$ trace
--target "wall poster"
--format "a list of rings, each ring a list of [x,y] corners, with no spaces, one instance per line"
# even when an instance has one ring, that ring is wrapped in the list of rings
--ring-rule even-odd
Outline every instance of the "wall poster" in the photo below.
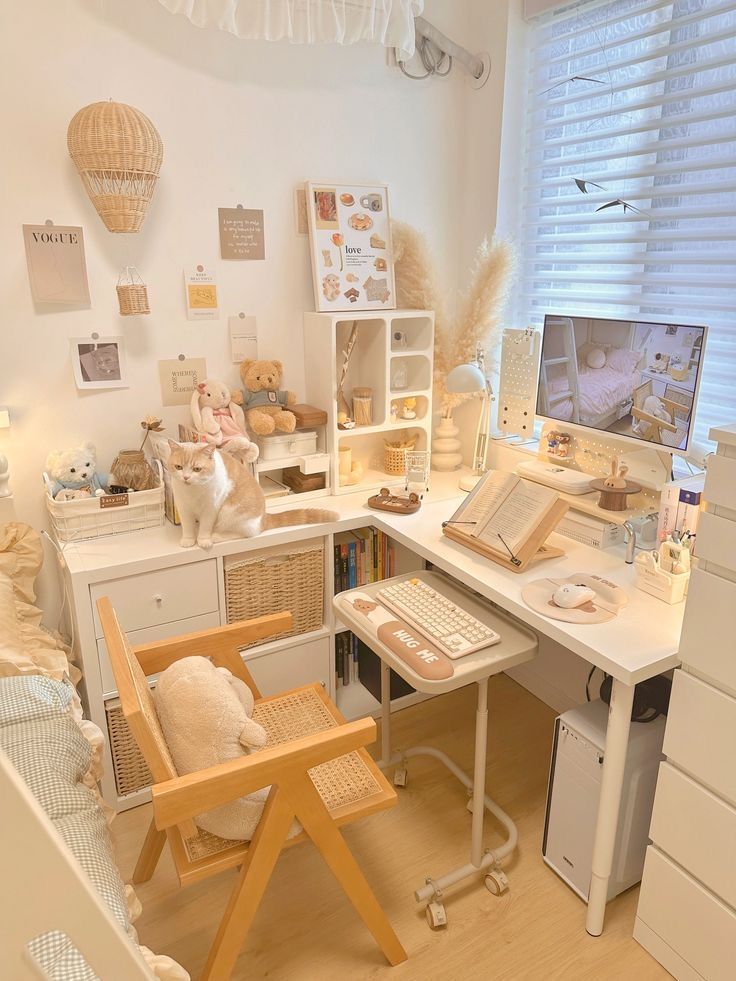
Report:
[[[306,192],[316,309],[322,311],[394,309],[396,305],[388,194],[387,185],[343,185],[310,181],[306,183]]]
[[[56,303],[84,307],[90,307],[90,298],[84,248],[83,229],[79,226],[57,226],[50,222],[42,225],[22,225],[30,286],[35,303]]]

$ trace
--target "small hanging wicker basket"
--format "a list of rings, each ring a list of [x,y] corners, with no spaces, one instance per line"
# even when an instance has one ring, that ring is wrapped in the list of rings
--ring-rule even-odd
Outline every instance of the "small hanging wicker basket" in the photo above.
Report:
[[[128,266],[120,273],[116,289],[121,316],[129,316],[150,314],[148,299],[147,288],[136,268]]]
[[[68,149],[93,204],[108,230],[112,232],[138,232],[145,217],[157,182],[163,155],[163,145],[160,135],[148,117],[134,107],[110,101],[94,103],[78,111],[69,124],[67,135]]]

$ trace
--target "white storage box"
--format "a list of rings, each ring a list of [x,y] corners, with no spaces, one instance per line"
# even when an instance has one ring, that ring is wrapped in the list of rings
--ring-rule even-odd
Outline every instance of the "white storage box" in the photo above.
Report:
[[[686,598],[691,571],[677,574],[669,573],[658,568],[652,570],[648,563],[649,555],[640,553],[635,559],[636,579],[636,587],[658,598],[671,605],[682,602]]]
[[[64,543],[130,532],[161,525],[165,522],[163,472],[159,461],[153,460],[152,465],[158,476],[158,486],[152,489],[128,494],[93,497],[58,502],[50,495],[51,482],[47,475],[43,474],[46,487],[46,503],[55,537],[59,543]]]
[[[260,461],[281,459],[312,454],[317,452],[317,431],[301,430],[291,433],[266,436],[259,437],[258,442],[260,449]]]
[[[330,456],[326,453],[314,453],[314,454],[303,456],[299,463],[299,467],[302,473],[306,475],[318,474],[327,472],[330,464]]]

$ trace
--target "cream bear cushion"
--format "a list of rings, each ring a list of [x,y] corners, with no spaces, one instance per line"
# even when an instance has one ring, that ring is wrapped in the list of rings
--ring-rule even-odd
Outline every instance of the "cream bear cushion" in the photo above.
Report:
[[[588,367],[595,369],[599,369],[605,366],[607,360],[605,351],[600,348],[594,348],[587,353],[586,358],[586,363]]]
[[[224,668],[217,668],[207,658],[191,655],[173,663],[159,676],[154,695],[154,702],[163,733],[178,773],[184,775],[245,756],[251,751],[263,748],[267,742],[267,735],[263,727],[253,720],[254,697],[247,685]],[[198,827],[224,839],[250,840],[255,832],[270,788],[267,787],[194,818]]]

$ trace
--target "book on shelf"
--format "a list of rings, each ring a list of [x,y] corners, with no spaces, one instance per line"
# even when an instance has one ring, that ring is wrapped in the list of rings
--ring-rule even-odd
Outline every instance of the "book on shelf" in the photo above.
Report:
[[[364,528],[351,532],[340,533],[334,537],[334,592],[339,592],[369,584],[395,575],[396,559],[396,547],[389,537],[373,528]]]
[[[335,665],[336,687],[359,683],[359,644],[358,639],[351,631],[343,631],[335,635]]]

